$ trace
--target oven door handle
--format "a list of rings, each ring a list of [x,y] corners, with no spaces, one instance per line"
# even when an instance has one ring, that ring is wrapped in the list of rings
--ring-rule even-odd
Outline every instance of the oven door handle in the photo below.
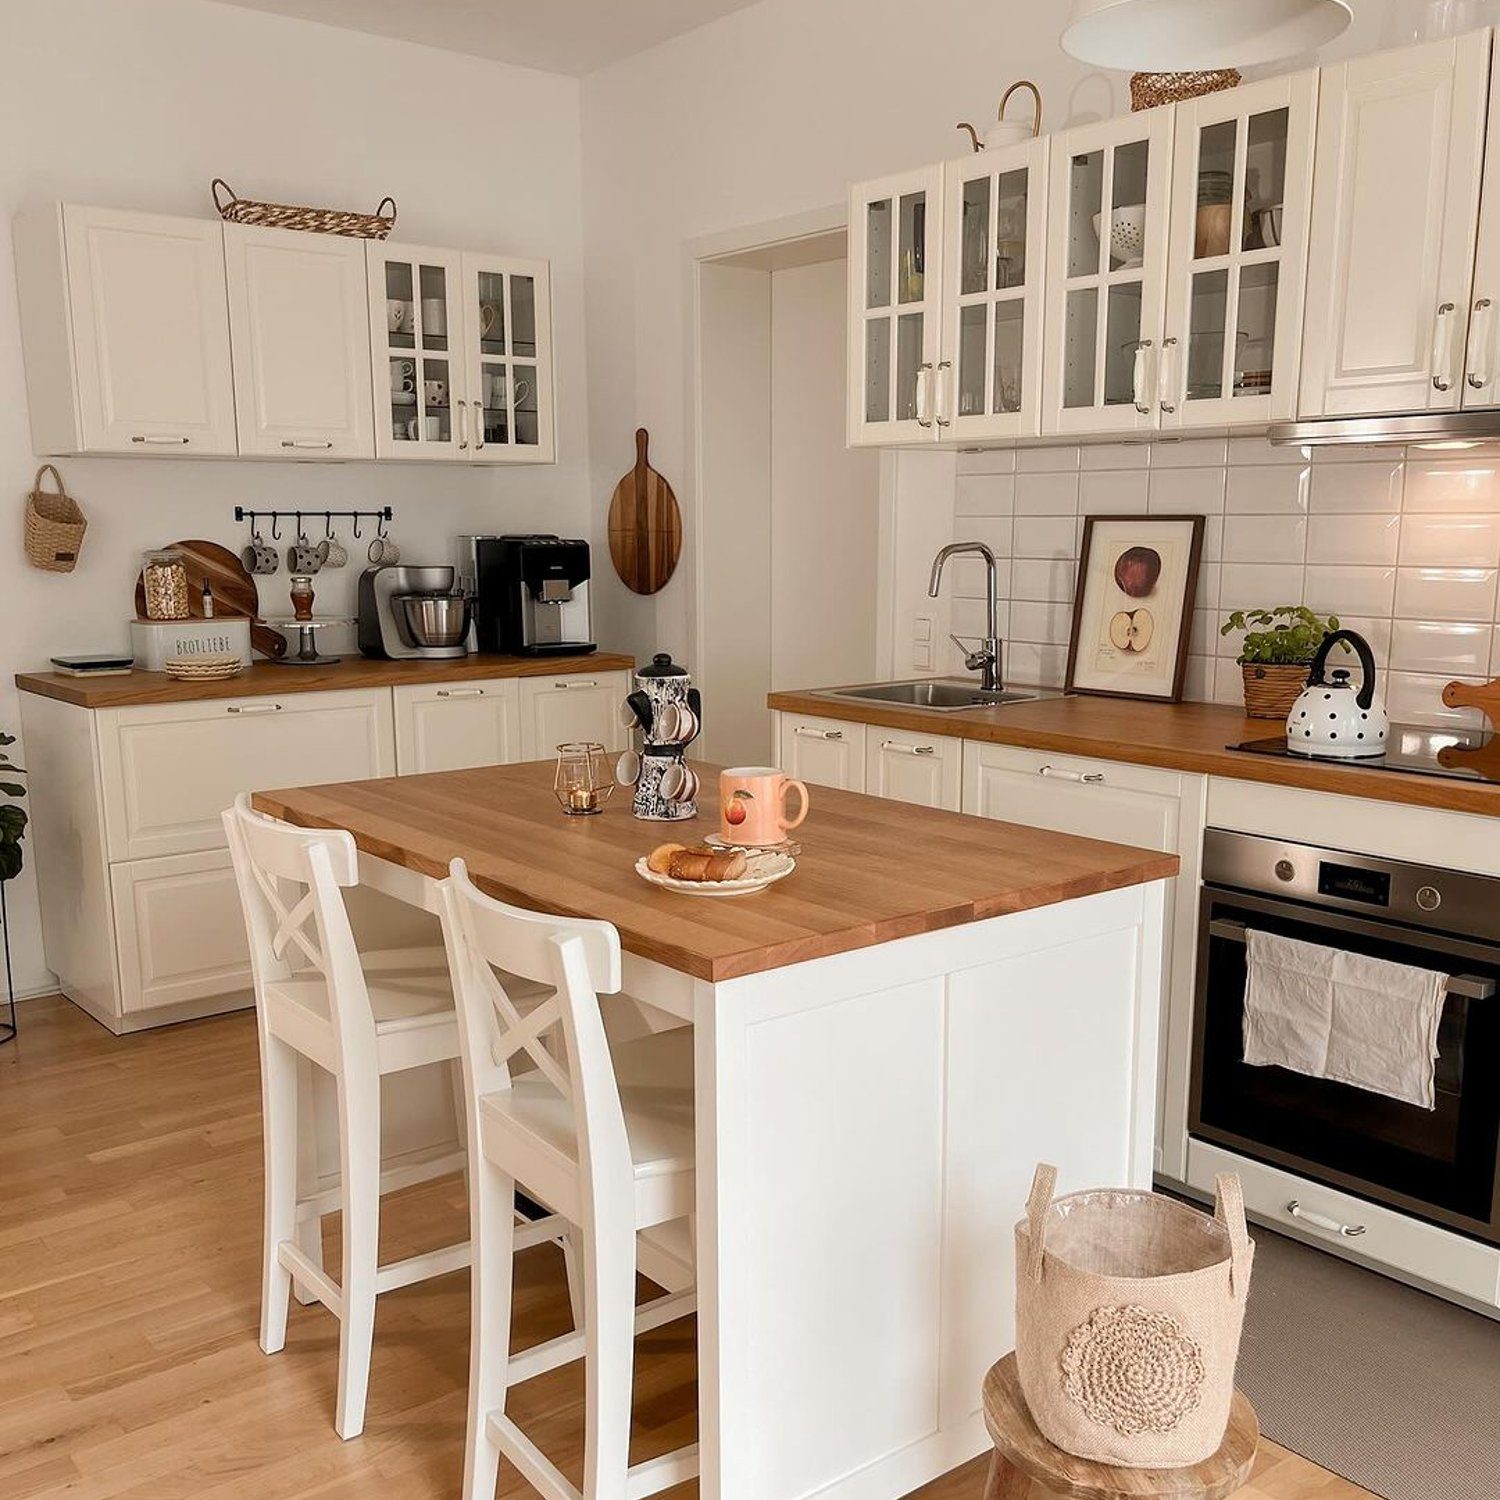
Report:
[[[1454,975],[1449,977],[1447,987],[1448,994],[1471,1000],[1489,1000],[1495,995],[1496,983],[1492,978],[1469,975]],[[1242,944],[1246,942],[1246,923],[1216,917],[1208,923],[1209,936]]]

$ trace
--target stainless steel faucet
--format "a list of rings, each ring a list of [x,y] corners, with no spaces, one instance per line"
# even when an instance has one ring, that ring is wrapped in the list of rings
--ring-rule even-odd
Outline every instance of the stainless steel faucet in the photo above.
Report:
[[[1002,644],[997,631],[998,577],[996,560],[990,548],[981,541],[953,542],[940,549],[933,562],[929,587],[929,597],[938,598],[943,566],[951,556],[970,554],[980,556],[985,563],[987,576],[986,599],[986,635],[977,650],[971,649],[969,641],[956,635],[949,636],[964,654],[966,669],[982,673],[981,689],[987,692],[1002,691]]]

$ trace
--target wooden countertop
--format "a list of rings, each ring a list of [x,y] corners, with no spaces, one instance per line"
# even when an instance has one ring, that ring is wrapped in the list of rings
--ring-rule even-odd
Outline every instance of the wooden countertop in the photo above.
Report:
[[[717,767],[703,766],[699,817],[677,825],[636,821],[623,791],[596,817],[568,818],[551,795],[552,761],[254,794],[254,807],[305,827],[346,827],[364,852],[443,879],[452,857],[463,857],[476,883],[502,900],[549,912],[608,920],[618,928],[624,949],[707,981],[721,981],[918,934],[1172,876],[1178,871],[1177,857],[860,795],[814,787],[797,872],[765,891],[734,900],[709,900],[660,890],[634,874],[634,861],[664,841],[691,843],[718,828]]]
[[[1163,704],[1088,696],[1054,697],[985,709],[936,712],[836,698],[808,690],[770,693],[768,703],[771,709],[1039,750],[1051,751],[1440,809],[1500,816],[1500,781],[1490,783],[1380,770],[1348,764],[1258,756],[1226,748],[1234,743],[1277,736],[1279,721],[1251,719],[1231,706],[1195,703]]]
[[[142,671],[96,678],[80,678],[53,672],[16,674],[17,689],[92,709],[280,694],[533,676],[570,675],[634,670],[633,657],[600,651],[592,654],[551,657],[524,657],[478,654],[459,659],[384,661],[355,656],[342,657],[334,665],[301,667],[263,661],[255,663],[234,678],[213,682],[181,682],[162,673]]]

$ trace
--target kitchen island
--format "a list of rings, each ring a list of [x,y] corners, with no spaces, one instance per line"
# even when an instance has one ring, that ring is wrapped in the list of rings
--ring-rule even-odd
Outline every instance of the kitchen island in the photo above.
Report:
[[[702,1494],[706,1500],[788,1500],[807,1495],[892,1500],[985,1449],[979,1390],[985,1368],[1012,1345],[1012,1231],[1037,1159],[1056,1161],[1066,1186],[1151,1182],[1164,883],[1178,870],[1175,856],[816,788],[796,873],[770,890],[740,900],[700,900],[648,886],[631,867],[655,843],[699,836],[716,828],[715,767],[699,767],[705,793],[696,822],[670,827],[637,822],[620,796],[598,818],[566,819],[551,796],[551,762],[257,793],[258,809],[305,826],[348,828],[361,851],[362,880],[430,910],[451,858],[462,856],[480,887],[519,906],[612,921],[624,950],[624,987],[652,1026],[692,1025],[696,1067],[698,1320]]]

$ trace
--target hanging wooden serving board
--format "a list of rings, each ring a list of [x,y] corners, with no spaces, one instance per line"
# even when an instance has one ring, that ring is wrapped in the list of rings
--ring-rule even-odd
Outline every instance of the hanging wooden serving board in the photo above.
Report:
[[[1485,684],[1475,684],[1452,681],[1444,687],[1442,695],[1445,704],[1451,708],[1476,707],[1485,713],[1493,727],[1500,730],[1500,677]]]
[[[169,548],[183,558],[187,573],[190,614],[195,618],[203,617],[202,592],[205,581],[209,584],[215,603],[216,615],[248,617],[251,621],[251,639],[254,649],[267,656],[278,659],[286,653],[287,643],[282,635],[259,622],[258,592],[254,577],[245,569],[237,555],[222,545],[204,540],[185,540],[172,543]],[[146,618],[144,579],[137,578],[134,608],[139,618]]]
[[[619,577],[633,591],[647,596],[658,591],[671,579],[681,553],[682,526],[679,508],[671,486],[648,462],[648,432],[643,428],[636,431],[637,463],[616,485],[609,510],[608,532],[611,557]]]

